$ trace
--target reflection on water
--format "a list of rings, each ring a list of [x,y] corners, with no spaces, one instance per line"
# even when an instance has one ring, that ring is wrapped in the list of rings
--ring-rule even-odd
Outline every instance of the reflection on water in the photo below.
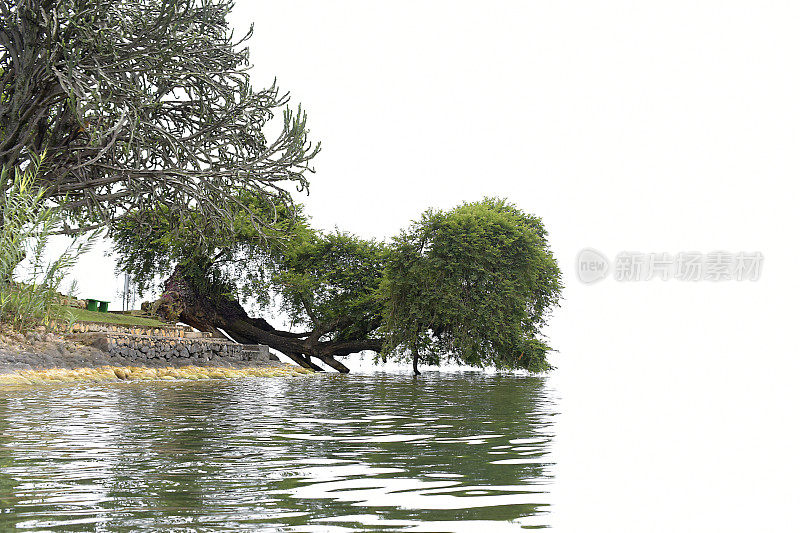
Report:
[[[319,375],[306,378],[256,378],[217,382],[89,384],[0,390],[0,528],[53,529],[72,531],[279,529],[286,531],[412,530],[417,531],[511,530],[547,525],[547,494],[552,464],[547,453],[555,408],[543,378],[502,375],[428,373],[416,379],[406,375]]]

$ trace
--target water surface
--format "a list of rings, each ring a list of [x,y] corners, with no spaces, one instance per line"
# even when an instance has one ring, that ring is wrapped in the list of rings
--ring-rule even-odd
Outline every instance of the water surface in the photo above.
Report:
[[[501,531],[548,525],[548,494],[553,464],[548,453],[556,408],[544,378],[526,376],[431,372],[417,378],[399,374],[340,375],[328,374],[297,378],[252,378],[224,381],[81,384],[0,390],[0,529],[79,531],[211,531],[240,529],[296,531],[404,530],[421,531]]]

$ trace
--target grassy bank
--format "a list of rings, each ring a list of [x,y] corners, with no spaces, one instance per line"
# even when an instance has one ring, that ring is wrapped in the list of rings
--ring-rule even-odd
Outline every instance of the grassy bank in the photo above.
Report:
[[[110,313],[104,313],[63,306],[58,306],[58,311],[64,316],[70,316],[76,321],[81,321],[135,326],[162,326],[165,324],[155,319]]]

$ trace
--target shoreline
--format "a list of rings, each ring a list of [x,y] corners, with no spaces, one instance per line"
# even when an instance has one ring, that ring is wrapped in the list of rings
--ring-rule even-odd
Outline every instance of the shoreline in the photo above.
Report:
[[[124,367],[110,366],[74,368],[70,369],[56,368],[25,370],[16,370],[0,373],[0,387],[10,385],[29,385],[84,382],[98,383],[105,382],[133,382],[156,381],[233,379],[247,377],[298,377],[314,373],[298,367],[286,365],[263,367],[233,368],[225,367],[202,367],[187,365],[178,367],[152,367],[130,366]]]
[[[272,360],[267,357],[256,355],[246,360],[215,356],[202,360],[198,358],[164,360],[158,359],[143,361],[139,358],[114,355],[90,345],[85,345],[58,334],[35,331],[24,335],[17,333],[0,333],[0,385],[70,382],[134,381],[175,380],[179,379],[198,380],[246,377],[299,376],[314,373],[300,367]]]

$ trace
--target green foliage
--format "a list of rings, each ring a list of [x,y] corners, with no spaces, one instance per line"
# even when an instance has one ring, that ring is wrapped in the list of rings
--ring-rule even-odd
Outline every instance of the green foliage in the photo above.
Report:
[[[503,200],[487,199],[445,211],[429,211],[390,245],[340,232],[325,233],[312,230],[302,213],[279,209],[274,212],[275,232],[269,240],[260,239],[246,218],[238,219],[233,231],[196,234],[193,225],[182,226],[163,220],[172,214],[167,208],[131,214],[136,217],[149,217],[150,232],[140,232],[141,220],[121,227],[114,235],[124,268],[135,272],[140,279],[155,272],[166,274],[176,263],[197,292],[213,299],[253,297],[264,306],[277,294],[281,308],[303,332],[292,332],[293,338],[304,338],[310,344],[329,341],[375,346],[375,340],[383,340],[385,353],[402,357],[416,353],[428,364],[450,361],[473,365],[541,371],[550,368],[545,356],[550,349],[542,339],[541,328],[550,310],[559,303],[562,276],[547,243],[547,234],[540,219],[523,212]],[[260,196],[241,194],[238,199],[252,211],[270,208]]]
[[[383,328],[387,341],[386,350],[400,354],[418,352],[423,362],[438,364],[443,359],[477,366],[494,365],[500,368],[519,368],[540,371],[550,368],[545,358],[549,348],[540,338],[540,330],[550,309],[557,305],[561,289],[560,272],[547,243],[545,230],[540,219],[526,214],[503,200],[485,199],[479,202],[464,204],[448,212],[430,210],[396,239],[385,271],[381,289],[386,301]]]
[[[61,298],[57,290],[81,253],[87,249],[88,242],[75,243],[53,262],[47,262],[44,255],[47,240],[61,222],[61,215],[57,209],[47,206],[43,189],[32,187],[42,159],[34,158],[25,170],[16,169],[12,172],[5,167],[0,174],[0,180],[5,186],[0,197],[0,212],[2,219],[0,230],[0,321],[19,331],[23,332],[40,325],[51,326],[54,320],[67,318],[59,304]],[[25,277],[20,281],[13,278],[24,259],[29,263]]]
[[[183,276],[191,281],[197,291],[211,298],[251,299],[263,306],[270,304],[275,293],[280,297],[280,306],[296,325],[315,329],[320,327],[338,340],[363,337],[378,327],[382,313],[376,295],[387,253],[386,245],[339,232],[325,234],[311,230],[300,205],[271,204],[271,199],[241,192],[236,198],[250,211],[267,216],[272,220],[268,239],[264,239],[244,213],[236,215],[231,231],[216,231],[212,225],[202,232],[197,224],[183,224],[167,218],[187,215],[174,213],[164,206],[154,210],[134,212],[121,221],[113,235],[120,269],[131,273],[140,287],[147,287],[155,277],[169,274],[175,265],[181,266]],[[195,211],[188,216],[199,216]]]
[[[269,304],[269,290],[276,263],[282,261],[285,253],[307,238],[311,233],[300,206],[274,202],[270,197],[240,190],[233,196],[243,207],[233,215],[231,224],[223,228],[202,222],[202,214],[196,210],[176,211],[163,204],[154,208],[133,211],[119,221],[112,233],[120,270],[130,273],[141,291],[153,288],[156,278],[168,275],[176,264],[180,264],[186,274],[209,295],[238,295],[245,298],[254,297],[259,304]],[[253,215],[259,220],[269,220],[269,227],[256,226]]]
[[[372,240],[365,240],[339,231],[327,234],[317,233],[308,235],[306,239],[288,251],[283,262],[279,264],[272,283],[282,298],[283,308],[295,323],[304,325],[314,329],[319,328],[335,340],[358,340],[368,337],[379,326],[381,318],[381,304],[378,293],[382,271],[388,257],[388,248],[382,243]]]

